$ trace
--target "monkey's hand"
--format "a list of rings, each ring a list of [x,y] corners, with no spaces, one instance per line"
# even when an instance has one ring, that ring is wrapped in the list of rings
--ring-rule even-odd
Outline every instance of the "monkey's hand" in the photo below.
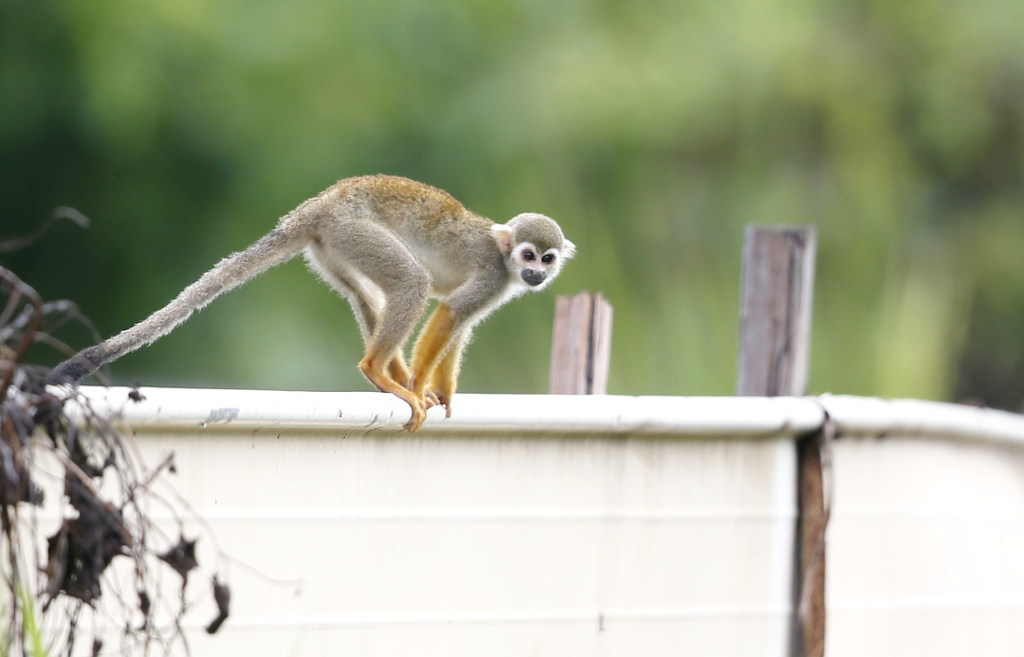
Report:
[[[430,408],[434,406],[443,406],[446,410],[446,418],[451,418],[451,400],[455,390],[443,385],[438,385],[432,378],[431,385],[426,388],[423,393],[426,401],[426,408]]]
[[[429,388],[417,392],[415,389],[415,380],[410,376],[409,380],[403,385],[408,389],[416,394],[421,395],[424,409],[428,409],[438,405],[443,405],[435,391]]]
[[[451,400],[451,396],[447,394],[443,393],[436,393],[438,401],[438,405],[444,406],[446,413],[446,419],[450,418],[452,413]]]
[[[413,392],[422,400],[424,411],[435,406],[444,406],[446,409],[446,418],[451,418],[451,408],[450,401],[454,391],[454,386],[438,385],[436,382],[438,377],[436,373],[428,377],[428,385],[417,385],[415,377],[410,381]]]

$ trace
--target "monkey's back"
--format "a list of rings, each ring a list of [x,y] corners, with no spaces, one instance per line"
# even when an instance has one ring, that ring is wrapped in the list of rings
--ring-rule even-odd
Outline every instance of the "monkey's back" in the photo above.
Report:
[[[470,270],[481,269],[504,270],[501,254],[492,235],[493,222],[468,210],[458,200],[443,190],[403,177],[379,174],[343,179],[330,190],[338,194],[342,204],[349,207],[352,213],[377,222],[395,232],[418,259],[431,272],[437,292],[447,292],[463,281]]]
[[[446,191],[403,177],[378,174],[350,178],[339,181],[334,187],[344,198],[359,201],[369,206],[383,223],[393,224],[408,221],[420,223],[428,230],[435,230],[450,221],[469,221],[488,228],[492,222],[470,212],[456,199]]]

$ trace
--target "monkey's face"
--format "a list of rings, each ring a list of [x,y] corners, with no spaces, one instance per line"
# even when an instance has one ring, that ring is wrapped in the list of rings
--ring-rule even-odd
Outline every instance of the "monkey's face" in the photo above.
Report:
[[[556,248],[540,249],[532,243],[527,242],[517,245],[512,254],[512,260],[523,282],[532,288],[541,289],[556,276],[561,266],[560,249]]]
[[[533,290],[541,290],[554,279],[561,269],[563,262],[571,257],[575,252],[575,245],[565,238],[556,222],[548,217],[534,213],[524,213],[513,218],[507,225],[495,226],[495,236],[501,249],[506,255],[506,262],[513,280],[520,280]]]

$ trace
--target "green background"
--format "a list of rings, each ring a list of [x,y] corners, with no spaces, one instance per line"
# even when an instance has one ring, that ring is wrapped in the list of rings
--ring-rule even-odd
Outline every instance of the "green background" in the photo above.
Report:
[[[519,298],[481,326],[468,352],[461,390],[538,393],[546,388],[554,296],[586,289],[603,292],[616,308],[610,392],[625,394],[729,394],[734,390],[742,235],[745,223],[814,224],[820,231],[810,391],[977,401],[1019,411],[1024,394],[1024,6],[1020,0],[739,0],[695,1],[407,0],[371,2],[308,0],[0,0],[0,238],[28,233],[58,205],[74,206],[93,220],[88,231],[60,222],[30,248],[0,258],[48,299],[75,299],[106,337],[146,317],[228,252],[246,247],[298,203],[343,177],[380,172],[407,176],[447,189],[474,211],[501,222],[524,210],[555,216],[580,250],[550,292]],[[297,260],[220,299],[169,337],[113,365],[116,382],[328,390],[367,389],[355,367],[362,349],[351,311]],[[37,349],[37,361],[55,363],[53,350]],[[85,333],[64,332],[79,347],[88,342]]]

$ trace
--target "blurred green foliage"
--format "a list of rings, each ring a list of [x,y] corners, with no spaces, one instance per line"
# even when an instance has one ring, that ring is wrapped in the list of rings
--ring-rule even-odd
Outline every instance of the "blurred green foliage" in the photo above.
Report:
[[[1024,392],[1024,4],[1018,0],[721,0],[717,2],[646,0],[419,0],[270,2],[266,0],[0,0],[0,237],[27,233],[58,204],[77,207],[94,221],[88,232],[60,224],[32,247],[3,260],[47,298],[72,298],[107,336],[145,317],[225,254],[250,244],[291,208],[341,177],[378,172],[403,175],[445,188],[478,213],[502,221],[523,210],[557,217],[580,251],[553,291],[601,290],[616,307],[610,392],[630,394],[730,394],[734,386],[741,243],[746,222],[818,225],[819,243],[811,391],[963,399],[1019,410]],[[170,336],[114,365],[118,382],[323,389],[366,388],[354,367],[362,345],[347,307],[295,261],[222,298]],[[543,391],[546,387],[553,293],[523,297],[487,321],[469,351],[461,388],[468,391]]]

